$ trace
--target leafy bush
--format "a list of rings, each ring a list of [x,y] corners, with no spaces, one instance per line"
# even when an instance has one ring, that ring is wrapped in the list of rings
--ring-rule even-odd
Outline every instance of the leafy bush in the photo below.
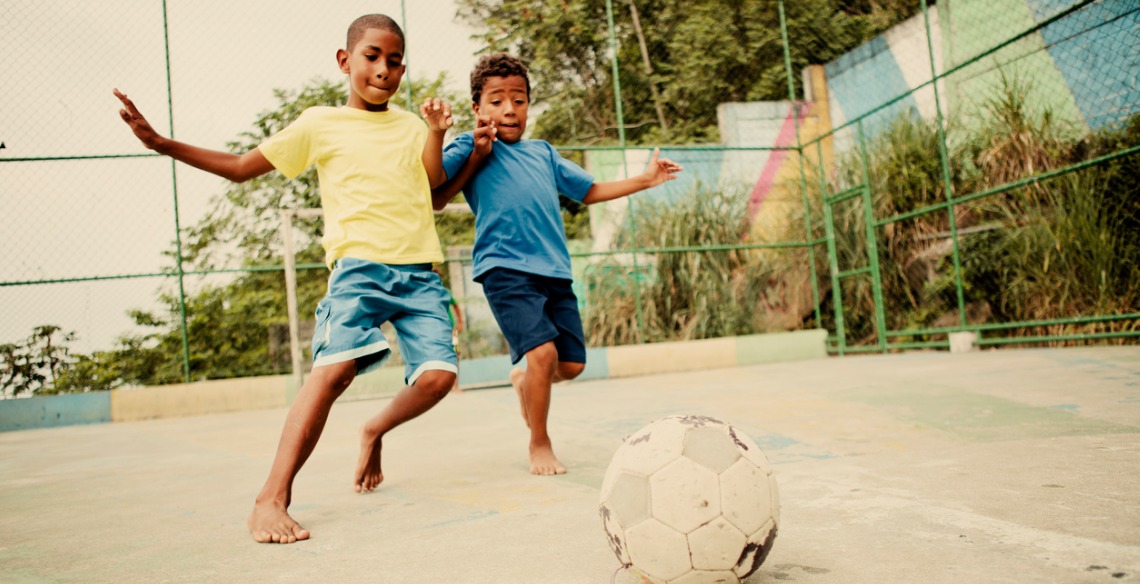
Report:
[[[672,340],[704,339],[756,332],[764,293],[759,283],[765,281],[770,270],[758,251],[744,249],[706,250],[657,252],[636,272],[619,261],[611,260],[593,265],[586,280],[588,309],[583,316],[589,344],[597,346]],[[747,215],[747,198],[740,194],[701,188],[675,203],[659,205],[639,204],[634,206],[636,241],[638,249],[696,248],[739,244]],[[639,298],[642,305],[640,337],[637,310]]]
[[[962,289],[968,322],[1014,322],[1136,312],[1140,306],[1140,186],[1140,161],[1132,155],[953,207],[958,240]],[[1058,121],[1048,109],[1034,110],[1033,84],[1020,78],[1003,78],[999,90],[966,117],[984,121],[968,128],[952,119],[947,123],[949,182],[956,198],[998,187],[1140,144],[1140,115],[1126,128],[1079,138],[1081,132]],[[940,209],[876,228],[886,326],[890,331],[953,326],[960,324],[949,212]],[[938,127],[905,114],[867,143],[867,165],[875,219],[880,220],[947,201],[940,160]],[[864,208],[859,198],[833,206],[836,252],[840,271],[868,265]],[[871,343],[877,340],[872,289],[869,276],[844,280],[842,298],[848,343]],[[841,158],[832,191],[863,182],[863,161],[858,150]],[[1113,330],[1136,325],[1123,321],[1011,331],[1014,335]],[[824,231],[818,181],[807,180],[817,237]],[[823,306],[830,307],[830,280],[824,276],[820,282],[824,295]],[[824,325],[835,331],[834,313],[824,310]],[[826,258],[820,258],[817,272],[827,274]]]

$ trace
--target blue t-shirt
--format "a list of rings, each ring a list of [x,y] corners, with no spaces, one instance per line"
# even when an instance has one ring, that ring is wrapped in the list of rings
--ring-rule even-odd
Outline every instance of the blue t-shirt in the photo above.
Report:
[[[494,142],[492,150],[474,176],[462,189],[475,215],[476,236],[473,253],[473,277],[477,280],[491,268],[506,268],[552,278],[573,279],[559,200],[559,193],[581,203],[594,181],[593,177],[576,164],[562,157],[553,146],[543,140],[521,140],[515,143]],[[474,144],[473,133],[467,132],[459,136],[443,149],[443,167],[449,177],[456,175],[471,154]]]

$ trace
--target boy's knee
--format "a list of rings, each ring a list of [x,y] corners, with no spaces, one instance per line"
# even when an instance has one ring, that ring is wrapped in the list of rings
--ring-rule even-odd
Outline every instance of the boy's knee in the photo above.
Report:
[[[335,397],[337,397],[346,390],[355,378],[356,370],[355,363],[349,361],[315,368],[311,371],[310,376],[315,383],[329,391]]]
[[[548,370],[553,373],[558,363],[557,359],[558,357],[556,348],[552,342],[547,342],[527,352],[526,357],[528,369]]]
[[[576,378],[583,372],[585,365],[584,363],[569,362],[559,362],[557,372],[557,376],[559,380],[571,380]]]
[[[454,385],[457,377],[455,373],[449,371],[439,370],[431,370],[423,373],[420,376],[412,385],[419,391],[425,392],[437,399],[441,399],[448,394]]]

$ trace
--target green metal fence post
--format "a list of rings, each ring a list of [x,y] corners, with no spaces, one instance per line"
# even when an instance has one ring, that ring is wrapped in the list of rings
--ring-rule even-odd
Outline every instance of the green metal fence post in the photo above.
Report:
[[[932,76],[932,87],[936,109],[936,119],[939,147],[939,152],[946,200],[950,202],[953,198],[953,189],[949,164],[943,115],[938,87],[939,76],[935,66],[933,46],[927,0],[922,0],[921,4],[923,13],[926,35],[926,41]],[[959,242],[954,205],[950,205],[948,209],[948,217],[952,246],[952,254],[960,325],[964,327],[967,325],[959,248]]]
[[[830,203],[825,200],[823,204],[824,223],[828,255],[829,269],[832,288],[832,301],[836,324],[837,348],[839,356],[844,355],[846,349],[845,332],[845,323],[843,313],[841,280],[840,280],[834,226],[834,219]]]
[[[416,111],[416,107],[413,101],[412,82],[411,78],[409,75],[404,84],[409,111]],[[405,0],[401,0],[401,25],[406,35],[408,29],[406,17]],[[407,47],[405,47],[404,64],[406,68],[408,62]]]
[[[182,248],[178,196],[177,167],[175,160],[171,159],[172,192],[176,250],[176,269],[178,281],[182,344],[183,348],[183,367],[184,379],[186,383],[190,383],[190,359],[188,341],[188,331]],[[166,0],[163,0],[162,5],[167,94],[168,98],[169,136],[174,140],[175,134],[173,115],[168,17]]]
[[[863,201],[866,245],[871,272],[873,297],[875,306],[876,332],[879,347],[883,352],[887,352],[885,314],[878,252],[877,247],[877,234],[870,185],[869,160],[862,118],[857,125],[858,138],[861,152],[861,166],[864,185],[863,194]]]
[[[804,212],[805,241],[811,240],[812,235],[810,201],[807,192],[807,185],[804,167],[804,153],[800,135],[799,115],[798,106],[795,98],[794,81],[790,53],[790,45],[788,37],[783,0],[779,0],[778,7],[789,99],[794,109],[794,118],[796,141],[796,149],[799,159],[799,167],[801,190],[801,196]],[[814,245],[808,247],[810,278],[812,287],[814,311],[816,325],[820,326],[821,320],[820,299],[814,255],[815,251]],[[819,160],[822,174],[823,157],[820,149]]]
[[[828,251],[829,269],[832,284],[833,310],[835,315],[837,331],[837,347],[839,355],[843,355],[845,348],[845,335],[838,275],[838,263],[835,248],[834,234],[830,204],[828,200],[828,188],[822,168],[818,175],[820,186],[820,197],[824,217],[825,239]],[[822,140],[816,140],[817,155],[822,161]],[[819,311],[817,302],[817,313]]]
[[[612,54],[611,61],[614,90],[615,109],[620,146],[622,151],[623,175],[628,167],[624,121],[617,46],[613,12],[612,0],[606,0],[606,10],[610,49]],[[644,324],[639,274],[638,257],[640,246],[637,236],[636,223],[633,216],[633,200],[627,200],[627,217],[629,221],[633,243],[632,259],[633,265],[633,278],[637,324],[637,335],[639,343],[644,341]]]

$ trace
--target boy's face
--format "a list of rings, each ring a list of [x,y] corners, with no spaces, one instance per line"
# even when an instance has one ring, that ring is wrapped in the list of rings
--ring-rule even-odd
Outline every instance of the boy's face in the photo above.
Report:
[[[368,29],[360,38],[350,52],[343,49],[337,51],[337,58],[341,71],[349,75],[350,93],[347,106],[372,111],[386,111],[388,101],[398,90],[405,68],[403,61],[403,42],[399,36],[389,31],[378,29]]]
[[[525,79],[521,76],[514,75],[506,77],[489,77],[485,79],[479,102],[472,107],[477,115],[489,116],[496,127],[498,140],[508,143],[514,143],[520,140],[526,128],[529,101]]]

